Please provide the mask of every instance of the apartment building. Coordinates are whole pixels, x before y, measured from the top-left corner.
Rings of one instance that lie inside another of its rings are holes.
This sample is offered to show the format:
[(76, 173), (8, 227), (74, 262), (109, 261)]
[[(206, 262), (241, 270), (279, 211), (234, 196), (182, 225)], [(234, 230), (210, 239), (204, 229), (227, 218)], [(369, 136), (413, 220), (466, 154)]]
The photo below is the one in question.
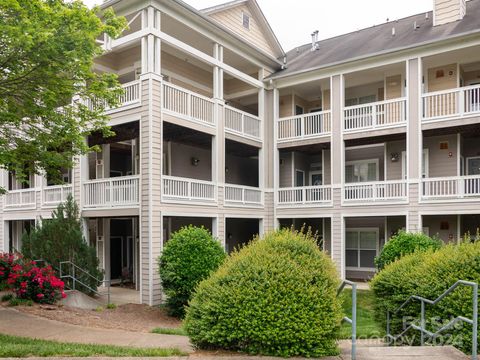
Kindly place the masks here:
[(98, 41), (106, 52), (96, 60), (96, 71), (117, 73), (125, 91), (118, 108), (107, 110), (115, 136), (107, 139), (94, 133), (85, 141), (102, 146), (102, 151), (78, 159), (76, 168), (65, 172), (65, 184), (58, 185), (39, 175), (32, 176), (28, 184), (20, 184), (12, 174), (3, 173), (1, 180), (9, 192), (0, 199), (0, 250), (20, 249), (22, 233), (50, 215), (52, 210), (71, 193), (80, 205), (85, 237), (95, 247), (107, 279), (115, 281), (128, 275), (137, 290), (139, 302), (157, 305), (162, 299), (156, 261), (171, 233), (187, 224), (202, 225), (210, 229), (229, 251), (260, 233), (281, 226), (311, 226), (322, 240), (322, 247), (332, 256), (342, 277), (363, 280), (375, 274), (373, 260), (389, 237), (400, 229), (437, 235), (446, 242), (458, 241), (465, 233), (475, 234), (480, 221), (480, 0), (434, 0), (432, 11), (319, 41), (317, 32), (312, 33), (312, 41), (285, 53), (255, 0), (238, 0), (199, 11), (180, 0), (107, 0), (103, 5), (126, 17), (130, 25), (117, 40), (104, 37)]

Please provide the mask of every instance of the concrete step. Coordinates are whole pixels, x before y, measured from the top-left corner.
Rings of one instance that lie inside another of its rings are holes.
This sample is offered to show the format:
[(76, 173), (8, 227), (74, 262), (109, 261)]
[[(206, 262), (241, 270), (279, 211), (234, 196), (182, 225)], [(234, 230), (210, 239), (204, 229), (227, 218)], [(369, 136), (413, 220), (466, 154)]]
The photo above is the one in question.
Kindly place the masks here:
[[(365, 347), (361, 346), (357, 348), (357, 360), (384, 360), (386, 359), (399, 360), (465, 360), (470, 359), (471, 358), (452, 346), (409, 346), (401, 347), (369, 346)], [(342, 354), (341, 358), (347, 360), (351, 359), (350, 349), (342, 347)]]

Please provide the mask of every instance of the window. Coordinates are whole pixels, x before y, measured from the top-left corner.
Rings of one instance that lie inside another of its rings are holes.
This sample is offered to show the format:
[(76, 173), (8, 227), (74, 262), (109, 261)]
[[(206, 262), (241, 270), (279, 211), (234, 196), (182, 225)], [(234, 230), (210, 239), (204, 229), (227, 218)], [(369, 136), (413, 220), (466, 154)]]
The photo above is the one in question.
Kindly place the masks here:
[(250, 26), (250, 16), (248, 14), (244, 13), (242, 13), (242, 23), (244, 28), (248, 30), (249, 30)]
[(319, 186), (323, 184), (322, 170), (316, 170), (314, 171), (310, 171), (310, 186)]
[(300, 105), (295, 105), (295, 115), (300, 115), (304, 114), (304, 110), (303, 107), (299, 106)]
[(362, 229), (346, 229), (346, 268), (358, 270), (359, 269), (370, 271), (374, 271), (375, 267), (374, 260), (377, 255), (378, 249), (378, 235), (379, 233), (378, 228), (364, 228)]
[(345, 182), (350, 183), (378, 181), (378, 159), (374, 159), (370, 160), (366, 160), (351, 162), (347, 162), (345, 168)]

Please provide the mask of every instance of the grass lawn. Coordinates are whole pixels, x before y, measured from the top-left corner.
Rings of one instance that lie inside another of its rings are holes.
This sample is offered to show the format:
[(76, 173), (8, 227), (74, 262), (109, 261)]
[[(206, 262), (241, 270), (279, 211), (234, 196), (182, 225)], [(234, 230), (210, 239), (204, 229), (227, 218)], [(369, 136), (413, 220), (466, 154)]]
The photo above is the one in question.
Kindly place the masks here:
[(52, 341), (41, 340), (0, 334), (0, 358), (9, 357), (45, 357), (62, 356), (85, 357), (95, 356), (114, 357), (155, 357), (176, 356), (187, 355), (177, 349), (151, 348), (143, 348), (123, 347), (104, 345), (95, 345), (71, 343), (63, 343)]
[(150, 332), (153, 333), (158, 334), (177, 335), (187, 336), (187, 335), (186, 331), (182, 328), (181, 327), (179, 328), (155, 328)]
[[(361, 339), (384, 336), (384, 329), (374, 320), (374, 306), (375, 300), (373, 292), (370, 290), (357, 290), (357, 338)], [(351, 297), (351, 290), (346, 289), (341, 296), (343, 303), (344, 312), (347, 316), (351, 317), (351, 308), (352, 304)], [(340, 335), (343, 339), (351, 338), (351, 325), (347, 323), (343, 323), (341, 328)]]

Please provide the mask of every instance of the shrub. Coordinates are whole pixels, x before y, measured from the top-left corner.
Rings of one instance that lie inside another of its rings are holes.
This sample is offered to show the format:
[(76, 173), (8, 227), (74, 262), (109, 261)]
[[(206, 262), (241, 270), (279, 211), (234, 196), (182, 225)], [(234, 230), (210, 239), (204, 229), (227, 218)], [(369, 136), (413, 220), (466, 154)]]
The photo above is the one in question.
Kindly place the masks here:
[(258, 354), (280, 356), (321, 356), (338, 354), (335, 341), (342, 316), (341, 305), (336, 293), (339, 280), (333, 263), (327, 255), (320, 251), (313, 236), (288, 229), (283, 229), (265, 235), (263, 239), (256, 238), (248, 245), (239, 250), (234, 251), (224, 264), (209, 278), (199, 284), (187, 310), (184, 326), (193, 344), (201, 348), (218, 348)]
[[(92, 289), (96, 289), (100, 282), (95, 279), (103, 279), (103, 274), (99, 267), (99, 262), (94, 247), (90, 246), (83, 237), (81, 224), (79, 218), (79, 210), (77, 205), (70, 195), (64, 205), (60, 204), (56, 210), (52, 213), (52, 219), (44, 220), (29, 233), (24, 235), (23, 239), (22, 252), (27, 258), (44, 260), (58, 270), (61, 261), (70, 261), (86, 271), (94, 277), (91, 277), (83, 273), (77, 274), (77, 278)], [(88, 291), (88, 289), (77, 283), (77, 290)], [(64, 271), (68, 270), (66, 266)]]
[(19, 254), (7, 253), (0, 253), (0, 285), (7, 285), (6, 284), (13, 267), (17, 265), (21, 265), (22, 261), (23, 260), (21, 255)]
[(401, 231), (399, 233), (390, 238), (383, 248), (379, 256), (375, 258), (375, 263), (378, 269), (382, 269), (387, 265), (395, 261), (405, 255), (410, 254), (416, 251), (424, 251), (428, 249), (432, 249), (435, 250), (440, 248), (443, 244), (441, 240), (432, 238), (422, 233), (412, 233)]
[[(447, 245), (437, 251), (429, 250), (408, 255), (397, 261), (387, 266), (375, 276), (371, 283), (371, 287), (376, 295), (377, 303), (376, 313), (377, 317), (385, 322), (386, 309), (392, 311), (402, 304), (411, 295), (419, 295), (433, 300), (450, 287), (458, 280), (465, 280), (480, 283), (480, 242), (474, 243), (464, 243), (457, 245)], [(457, 316), (472, 317), (472, 292), (471, 288), (459, 287), (435, 306), (426, 305), (426, 315), (427, 323), (428, 330), (438, 330), (441, 325)], [(470, 324), (464, 324), (459, 328), (444, 333), (453, 335), (452, 339), (454, 345), (466, 352), (470, 352), (472, 331)], [(399, 333), (402, 328), (402, 317), (418, 319), (420, 312), (420, 305), (418, 301), (408, 306), (395, 316), (395, 320), (392, 324), (392, 333)], [(409, 335), (415, 335), (417, 342), (419, 338), (419, 333), (413, 333)], [(441, 324), (436, 320), (442, 320)]]
[(33, 262), (29, 262), (24, 265), (18, 265), (12, 268), (8, 281), (16, 295), (17, 299), (24, 300), (31, 300), (38, 303), (53, 304), (58, 300), (65, 297), (64, 288), (64, 283), (55, 276), (54, 272), (50, 266), (40, 268)]
[(164, 292), (167, 296), (167, 307), (171, 315), (182, 317), (184, 314), (184, 309), (191, 297), (192, 292), (200, 281), (208, 277), (213, 270), (214, 272), (224, 260), (226, 255), (219, 241), (213, 238), (209, 231), (202, 227), (195, 227), (191, 225), (173, 233), (171, 238), (166, 244), (162, 254), (159, 259), (159, 271)]

